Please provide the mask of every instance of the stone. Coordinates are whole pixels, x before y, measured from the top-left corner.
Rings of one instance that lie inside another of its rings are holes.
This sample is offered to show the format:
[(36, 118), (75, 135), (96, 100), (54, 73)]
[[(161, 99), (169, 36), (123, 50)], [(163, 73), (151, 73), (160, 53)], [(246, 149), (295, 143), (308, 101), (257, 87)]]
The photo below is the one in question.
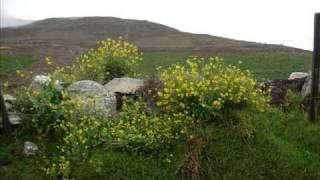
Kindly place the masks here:
[(107, 114), (111, 111), (115, 111), (116, 107), (116, 98), (115, 93), (105, 90), (104, 86), (100, 84), (97, 82), (89, 80), (81, 80), (83, 81), (78, 81), (72, 84), (66, 89), (71, 98), (76, 99), (80, 98), (86, 101), (89, 99), (93, 99), (94, 101), (94, 110), (103, 112)]
[(48, 76), (42, 75), (38, 75), (34, 77), (31, 83), (31, 88), (35, 91), (41, 91), (44, 85), (45, 85), (51, 82), (51, 78)]
[(4, 94), (3, 97), (5, 102), (7, 102), (13, 104), (16, 100), (16, 98), (9, 94)]
[(13, 106), (9, 103), (5, 102), (5, 105), (8, 112), (12, 111), (13, 110)]
[[(305, 81), (305, 82), (302, 89), (301, 94), (304, 99), (308, 97), (308, 95), (309, 97), (311, 93), (311, 89), (312, 81), (311, 72), (308, 73), (309, 75)], [(320, 90), (320, 80), (319, 82), (319, 92)]]
[(134, 78), (125, 77), (121, 78), (115, 78), (103, 86), (108, 91), (116, 93), (127, 94), (134, 94), (139, 88), (143, 87), (143, 80)]
[(23, 153), (28, 156), (35, 155), (37, 152), (39, 150), (37, 145), (32, 142), (28, 141), (27, 140), (24, 144), (24, 148)]
[(308, 73), (304, 72), (292, 72), (289, 77), (288, 80), (290, 80), (302, 78), (307, 78), (308, 77)]
[[(42, 91), (44, 85), (50, 84), (49, 83), (53, 80), (48, 76), (42, 75), (38, 75), (34, 77), (31, 83), (31, 86), (32, 90), (37, 91)], [(57, 90), (61, 91), (63, 88), (63, 83), (61, 81), (55, 80), (54, 85)]]
[(287, 99), (287, 94), (288, 90), (290, 90), (296, 92), (300, 92), (305, 81), (305, 79), (303, 78), (296, 78), (298, 79), (286, 80), (273, 80), (265, 82), (260, 84), (259, 87), (264, 90), (269, 89), (271, 89), (271, 104), (276, 106), (280, 106), (285, 104)]
[(87, 99), (88, 98), (92, 98), (97, 95), (102, 94), (104, 91), (104, 87), (100, 84), (97, 82), (90, 80), (81, 80), (83, 81), (79, 81), (75, 82), (68, 87), (67, 87), (66, 91), (67, 90), (71, 98), (74, 98), (79, 97)]
[(16, 113), (12, 112), (8, 112), (9, 120), (10, 124), (13, 125), (17, 125), (21, 124), (22, 118), (21, 120), (21, 116), (20, 118)]

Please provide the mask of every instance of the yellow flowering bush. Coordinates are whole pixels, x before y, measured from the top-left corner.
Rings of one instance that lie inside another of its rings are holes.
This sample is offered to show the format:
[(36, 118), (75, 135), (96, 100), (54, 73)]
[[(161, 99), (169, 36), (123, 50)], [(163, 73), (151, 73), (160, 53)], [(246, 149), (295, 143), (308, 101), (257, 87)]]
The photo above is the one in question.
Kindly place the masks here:
[(195, 123), (192, 118), (182, 113), (165, 114), (161, 113), (157, 113), (152, 110), (147, 104), (141, 101), (137, 101), (130, 105), (126, 104), (124, 105), (123, 110), (119, 115), (118, 119), (110, 122), (107, 128), (105, 128), (103, 133), (107, 141), (112, 141), (110, 143), (126, 149), (137, 151), (164, 151), (171, 147), (173, 143), (182, 138), (183, 137), (187, 136), (190, 131), (191, 127), (194, 127)]
[(64, 112), (62, 106), (61, 107), (62, 101), (62, 95), (60, 91), (56, 90), (53, 80), (51, 83), (44, 85), (42, 92), (37, 91), (33, 91), (31, 88), (27, 87), (21, 89), (21, 92), (17, 93), (17, 110), (25, 116), (27, 116), (24, 118), (30, 121), (24, 121), (28, 128), (33, 128), (39, 135), (43, 135), (52, 138), (57, 135), (54, 126), (59, 123), (64, 119)]
[(259, 110), (263, 111), (268, 104), (269, 99), (264, 92), (257, 87), (257, 83), (252, 76), (250, 72), (244, 72), (235, 66), (229, 65), (228, 66), (224, 65), (222, 59), (218, 57), (212, 57), (208, 59), (201, 58), (192, 58), (187, 60), (187, 66), (172, 66), (163, 71), (160, 78), (164, 85), (163, 89), (158, 92), (159, 99), (158, 106), (168, 112), (179, 112), (186, 113), (198, 119), (210, 121), (217, 119), (222, 118), (224, 113), (228, 111), (245, 106), (251, 106), (255, 107)]
[(94, 80), (98, 82), (103, 83), (107, 81), (116, 77), (121, 77), (127, 75), (131, 76), (135, 74), (135, 69), (138, 63), (141, 59), (141, 54), (136, 46), (124, 41), (121, 37), (117, 40), (107, 39), (106, 41), (102, 41), (98, 42), (99, 47), (96, 49), (91, 49), (85, 54), (77, 58), (76, 64), (73, 66), (59, 67), (52, 73), (49, 75), (54, 79), (61, 80), (66, 83), (69, 84), (77, 80)]
[(101, 165), (101, 162), (96, 162), (92, 160), (89, 160), (90, 156), (89, 150), (103, 143), (102, 130), (106, 125), (107, 120), (102, 118), (102, 113), (97, 112), (93, 112), (89, 109), (93, 106), (92, 101), (74, 100), (68, 100), (63, 103), (64, 115), (65, 119), (54, 127), (64, 134), (63, 135), (57, 147), (57, 158), (51, 158), (51, 163), (49, 167), (45, 168), (46, 174), (49, 176), (55, 177), (58, 173), (65, 178), (69, 178), (75, 170), (79, 164), (84, 164), (87, 166), (94, 166), (97, 171), (98, 171)]
[(65, 177), (69, 177), (79, 163), (82, 163), (94, 166), (94, 169), (99, 169), (100, 162), (90, 161), (90, 163), (86, 162), (90, 155), (89, 150), (103, 142), (102, 134), (102, 127), (106, 127), (105, 112), (91, 111), (95, 103), (93, 99), (84, 100), (82, 99), (70, 99), (66, 91), (56, 91), (53, 81), (44, 86), (42, 91), (34, 91), (29, 88), (23, 88), (17, 97), (18, 111), (23, 114), (25, 124), (24, 129), (35, 135), (41, 140), (47, 140), (47, 137), (50, 138), (50, 143), (57, 144), (56, 148), (52, 148), (48, 151), (43, 149), (44, 158), (42, 163), (45, 167), (46, 176), (54, 178), (58, 173)]

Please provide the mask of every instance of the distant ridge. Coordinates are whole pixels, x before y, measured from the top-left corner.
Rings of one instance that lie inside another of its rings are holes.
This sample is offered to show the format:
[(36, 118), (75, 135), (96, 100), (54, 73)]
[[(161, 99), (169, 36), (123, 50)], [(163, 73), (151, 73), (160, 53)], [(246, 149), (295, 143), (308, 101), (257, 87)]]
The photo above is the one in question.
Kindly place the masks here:
[(0, 20), (0, 27), (4, 28), (5, 27), (15, 27), (24, 25), (32, 23), (32, 21), (30, 20), (19, 19), (15, 18), (2, 14), (1, 13)]
[(85, 48), (94, 46), (96, 41), (105, 39), (109, 37), (114, 38), (121, 36), (127, 40), (137, 45), (143, 50), (158, 51), (164, 50), (167, 51), (204, 51), (208, 52), (239, 51), (264, 51), (268, 50), (279, 51), (298, 50), (298, 49), (277, 45), (272, 45), (241, 41), (218, 37), (205, 34), (195, 34), (183, 32), (167, 26), (147, 21), (124, 19), (109, 17), (77, 17), (75, 18), (52, 18), (39, 21), (23, 26), (11, 28), (2, 28), (0, 42), (8, 44), (18, 44), (25, 46), (36, 46), (40, 44), (49, 45), (63, 45), (80, 46)]

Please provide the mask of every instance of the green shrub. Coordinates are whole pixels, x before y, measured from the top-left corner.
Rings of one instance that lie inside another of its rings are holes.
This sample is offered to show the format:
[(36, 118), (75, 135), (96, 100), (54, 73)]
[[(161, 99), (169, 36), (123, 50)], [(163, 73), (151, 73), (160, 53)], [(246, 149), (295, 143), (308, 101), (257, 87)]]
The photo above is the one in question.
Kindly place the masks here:
[(118, 119), (109, 122), (109, 127), (104, 129), (104, 134), (107, 140), (113, 142), (111, 143), (123, 148), (136, 151), (166, 151), (176, 142), (182, 138), (187, 136), (190, 132), (191, 127), (194, 127), (195, 123), (192, 118), (182, 113), (164, 114), (157, 113), (152, 110), (147, 104), (141, 101), (137, 101), (130, 105), (125, 104), (122, 111), (119, 115)]
[(109, 38), (105, 41), (98, 42), (99, 46), (97, 49), (91, 49), (85, 54), (79, 57), (75, 65), (71, 66), (62, 67), (58, 68), (53, 72), (50, 75), (52, 79), (61, 80), (67, 84), (71, 83), (78, 80), (93, 80), (101, 83), (105, 83), (107, 81), (116, 77), (129, 76), (134, 76), (137, 64), (141, 59), (141, 54), (136, 46), (127, 42), (123, 41), (121, 37), (117, 40), (113, 40)]
[(223, 64), (221, 59), (217, 57), (213, 57), (208, 59), (203, 59), (195, 58), (187, 60), (187, 66), (172, 66), (162, 72), (161, 79), (164, 85), (163, 89), (158, 92), (159, 99), (158, 105), (167, 112), (178, 112), (187, 113), (191, 116), (206, 121), (213, 121), (219, 119), (223, 119), (224, 115), (236, 109), (240, 109), (247, 106), (251, 106), (262, 111), (268, 106), (269, 99), (263, 91), (257, 88), (257, 85), (250, 72), (242, 72), (239, 68), (230, 65), (226, 66)]
[(29, 88), (25, 88), (20, 92), (19, 92), (17, 97), (18, 111), (28, 118), (25, 118), (26, 123), (31, 125), (36, 130), (38, 134), (43, 135), (50, 137), (54, 137), (56, 135), (55, 126), (61, 122), (64, 118), (64, 112), (61, 106), (62, 100), (62, 95), (60, 91), (56, 90), (54, 83), (54, 80), (52, 82), (43, 86), (43, 90), (41, 92), (33, 91)]
[(104, 65), (105, 67), (104, 71), (105, 71), (104, 77), (105, 81), (109, 81), (113, 79), (114, 78), (119, 78), (132, 73), (132, 71), (131, 67), (127, 64), (126, 64), (124, 60), (118, 60), (111, 58), (106, 60)]

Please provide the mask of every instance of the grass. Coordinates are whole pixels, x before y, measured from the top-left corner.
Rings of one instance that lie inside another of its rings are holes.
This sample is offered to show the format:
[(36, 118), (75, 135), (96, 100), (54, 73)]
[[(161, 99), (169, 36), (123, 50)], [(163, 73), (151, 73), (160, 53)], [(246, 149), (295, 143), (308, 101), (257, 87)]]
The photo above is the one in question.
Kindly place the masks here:
[(23, 54), (14, 54), (4, 53), (0, 53), (0, 76), (8, 75), (16, 70), (22, 69), (33, 63), (34, 61), (33, 57), (31, 55)]
[[(291, 72), (300, 71), (305, 71), (310, 67), (311, 59), (311, 54), (305, 53), (297, 54), (279, 53), (276, 52), (272, 53), (244, 53), (228, 54), (224, 54), (212, 55), (215, 56), (220, 56), (224, 58), (226, 64), (238, 64), (239, 60), (243, 63), (239, 66), (243, 69), (249, 69), (259, 81), (274, 79), (287, 79)], [(141, 72), (143, 76), (147, 76), (157, 74), (157, 69), (159, 66), (166, 67), (173, 64), (183, 64), (187, 58), (192, 56), (192, 53), (183, 52), (175, 53), (171, 52), (169, 53), (163, 52), (149, 52), (144, 54), (144, 59), (140, 64), (138, 68), (138, 72)], [(35, 62), (31, 55), (21, 54), (10, 54), (0, 53), (0, 76), (7, 75), (15, 70), (22, 69)]]
[[(226, 64), (238, 64), (239, 61), (242, 61), (242, 65), (240, 65), (241, 68), (250, 70), (259, 81), (265, 80), (278, 79), (287, 79), (291, 72), (306, 71), (310, 67), (311, 61), (311, 54), (305, 53), (300, 54), (296, 54), (280, 53), (275, 52), (273, 53), (244, 53), (228, 54), (224, 54), (212, 55), (215, 56), (219, 56), (224, 58)], [(157, 67), (161, 66), (166, 67), (172, 64), (183, 64), (188, 57), (193, 55), (190, 53), (177, 53), (155, 52), (144, 53), (144, 59), (141, 63), (138, 69), (138, 72), (142, 72), (144, 76), (152, 75), (157, 73)]]
[[(203, 133), (208, 137), (208, 145), (199, 153), (200, 171), (202, 179), (320, 179), (320, 168), (320, 146), (319, 142), (320, 136), (320, 123), (313, 123), (306, 120), (304, 113), (300, 110), (297, 98), (299, 96), (294, 96), (292, 104), (287, 108), (287, 112), (283, 112), (277, 109), (271, 108), (265, 112), (259, 112), (249, 109), (245, 109), (237, 113), (239, 118), (244, 119), (251, 127), (252, 132), (250, 136), (245, 135), (243, 128), (237, 126), (231, 126), (225, 123), (218, 123), (208, 125)], [(181, 142), (177, 144), (175, 148), (172, 152), (174, 156), (171, 163), (166, 162), (153, 155), (124, 152), (117, 149), (113, 149), (107, 146), (95, 148), (92, 152), (91, 159), (98, 159), (104, 164), (98, 173), (96, 167), (85, 164), (78, 164), (74, 169), (73, 178), (79, 179), (178, 179), (177, 170), (180, 167), (186, 156), (186, 144)], [(19, 133), (15, 136), (0, 136), (0, 177), (4, 177), (4, 179), (41, 179), (41, 166), (35, 162), (40, 156), (32, 157), (27, 157), (22, 154), (23, 142), (29, 138)]]

